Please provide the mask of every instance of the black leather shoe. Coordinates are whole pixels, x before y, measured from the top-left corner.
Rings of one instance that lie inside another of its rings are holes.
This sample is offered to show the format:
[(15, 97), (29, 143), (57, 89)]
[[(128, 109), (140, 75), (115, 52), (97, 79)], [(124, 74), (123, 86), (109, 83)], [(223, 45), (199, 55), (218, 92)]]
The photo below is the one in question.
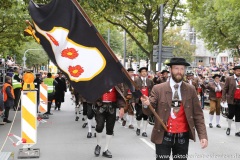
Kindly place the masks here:
[(11, 123), (13, 122), (9, 120), (5, 120), (2, 122)]
[(86, 128), (87, 124), (88, 123), (84, 123), (82, 127), (82, 128)]
[(138, 137), (140, 134), (140, 129), (137, 128), (136, 133)]
[(133, 125), (129, 125), (129, 129), (134, 129)]
[(147, 133), (145, 132), (143, 132), (142, 135), (143, 137), (147, 137)]
[(95, 148), (95, 150), (94, 154), (97, 156), (101, 155), (100, 154), (101, 148), (98, 144)]
[(94, 133), (94, 137), (96, 137), (96, 133)]
[(53, 113), (47, 112), (43, 114), (49, 115), (53, 115)]
[(92, 133), (90, 131), (89, 133), (88, 131), (87, 138), (91, 138), (92, 137)]
[(221, 128), (220, 124), (219, 124), (215, 126), (218, 128)]
[(78, 121), (79, 119), (78, 115), (77, 117), (76, 115), (75, 121)]
[(236, 135), (234, 136), (240, 137), (240, 132), (238, 132), (234, 134)]
[(213, 127), (212, 123), (209, 123), (209, 127), (212, 128), (213, 128)]
[(126, 121), (124, 120), (123, 119), (122, 126), (125, 126), (126, 125)]
[(112, 155), (110, 151), (108, 150), (106, 150), (106, 151), (102, 153), (102, 156), (109, 158), (112, 158)]
[(230, 135), (230, 130), (232, 129), (228, 128), (227, 129), (226, 134), (229, 135)]

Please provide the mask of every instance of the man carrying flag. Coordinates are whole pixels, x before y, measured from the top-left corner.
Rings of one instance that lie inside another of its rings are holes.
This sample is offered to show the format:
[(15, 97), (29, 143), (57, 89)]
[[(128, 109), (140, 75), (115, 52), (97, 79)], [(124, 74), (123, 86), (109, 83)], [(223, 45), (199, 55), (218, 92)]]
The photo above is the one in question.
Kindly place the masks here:
[(186, 70), (186, 66), (190, 66), (190, 64), (186, 62), (186, 60), (182, 58), (172, 58), (167, 65), (171, 67), (170, 68), (171, 77), (169, 81), (153, 87), (150, 97), (145, 96), (141, 98), (143, 105), (143, 112), (148, 115), (152, 114), (148, 106), (151, 105), (154, 107), (158, 115), (162, 116), (163, 123), (167, 124), (167, 131), (164, 130), (163, 126), (160, 125), (159, 121), (156, 121), (153, 129), (152, 134), (151, 141), (155, 144), (157, 160), (162, 159), (166, 157), (165, 159), (169, 159), (172, 151), (173, 157), (182, 157), (180, 158), (172, 158), (175, 159), (181, 159), (186, 160), (188, 155), (189, 139), (196, 140), (195, 131), (196, 130), (200, 139), (200, 143), (202, 148), (206, 148), (208, 145), (207, 135), (203, 112), (200, 105), (194, 86), (188, 84), (183, 81), (184, 74)]

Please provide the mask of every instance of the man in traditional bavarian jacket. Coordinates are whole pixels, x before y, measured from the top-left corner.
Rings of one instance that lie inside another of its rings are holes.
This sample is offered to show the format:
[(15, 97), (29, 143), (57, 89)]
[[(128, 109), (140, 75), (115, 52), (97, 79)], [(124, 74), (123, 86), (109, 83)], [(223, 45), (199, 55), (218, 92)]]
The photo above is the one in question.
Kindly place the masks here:
[[(138, 71), (140, 75), (138, 78), (136, 78), (134, 82), (135, 82), (137, 86), (141, 91), (144, 95), (149, 96), (150, 93), (154, 84), (152, 80), (147, 77), (148, 75), (148, 68), (146, 67), (141, 67)], [(143, 137), (147, 137), (146, 129), (147, 129), (148, 120), (148, 116), (143, 113), (142, 110), (142, 103), (140, 99), (138, 97), (135, 102), (136, 113), (137, 127), (136, 133), (139, 137), (140, 133), (140, 131), (142, 119), (143, 119), (143, 130), (142, 135)]]
[(192, 73), (187, 73), (186, 76), (186, 83), (190, 83), (189, 84), (194, 86), (197, 91), (198, 85), (195, 81), (194, 78), (194, 74)]
[[(127, 118), (127, 115), (129, 120), (128, 128), (130, 129), (134, 129), (132, 122), (133, 122), (134, 116), (134, 105), (135, 107), (134, 99), (131, 92), (129, 88), (125, 83), (124, 86), (124, 95), (126, 99), (127, 103), (127, 104), (124, 108), (124, 113), (125, 113), (123, 117), (122, 127), (123, 126), (127, 125), (126, 124)], [(128, 68), (127, 70), (129, 75), (132, 79), (133, 81), (135, 80), (134, 73), (135, 70), (132, 68)]]
[(18, 67), (14, 67), (14, 73), (12, 77), (12, 85), (14, 92), (14, 94), (15, 96), (13, 109), (16, 110), (18, 107), (21, 95), (22, 84), (22, 80), (20, 75), (19, 74), (19, 69)]
[[(124, 114), (124, 107), (126, 104), (122, 96), (121, 97), (123, 90), (123, 86), (122, 84), (114, 87), (107, 92), (102, 95), (101, 99), (97, 101), (96, 116), (96, 121), (97, 125), (96, 126), (97, 146), (96, 145), (94, 154), (99, 157), (101, 150), (102, 133), (104, 128), (105, 123), (106, 121), (106, 144), (102, 154), (102, 156), (110, 158), (112, 158), (112, 154), (111, 153), (108, 149), (109, 144), (112, 138), (116, 117), (116, 108), (119, 107), (120, 109), (119, 117), (122, 118)], [(121, 94), (118, 93), (121, 92)]]
[(222, 90), (224, 87), (224, 83), (220, 82), (220, 79), (221, 75), (216, 74), (212, 77), (214, 80), (215, 81), (208, 83), (210, 84), (206, 85), (206, 88), (209, 89), (210, 108), (209, 115), (209, 127), (212, 128), (213, 128), (212, 122), (214, 115), (215, 110), (216, 112), (216, 126), (217, 128), (221, 128), (220, 123), (219, 125), (220, 119), (220, 108), (221, 110), (220, 104), (222, 96)]
[(191, 66), (182, 58), (172, 58), (167, 65), (171, 67), (170, 68), (171, 77), (169, 82), (160, 84), (153, 87), (150, 97), (144, 96), (141, 98), (143, 105), (143, 112), (148, 115), (152, 113), (148, 106), (151, 104), (155, 109), (156, 112), (165, 125), (167, 123), (166, 131), (159, 121), (155, 121), (155, 124), (152, 133), (151, 141), (155, 144), (156, 152), (156, 160), (160, 159), (169, 160), (172, 151), (173, 159), (180, 159), (185, 160), (187, 159), (189, 144), (189, 139), (196, 140), (195, 135), (195, 130), (196, 128), (200, 141), (201, 147), (204, 148), (208, 145), (207, 135), (203, 112), (200, 105), (194, 86), (190, 85), (183, 81), (184, 74), (186, 70), (186, 66)]
[(53, 101), (55, 94), (55, 87), (57, 83), (52, 77), (52, 74), (51, 73), (47, 73), (47, 79), (46, 77), (43, 81), (46, 86), (47, 84), (48, 99), (48, 103), (47, 112), (43, 114), (45, 114), (52, 115), (51, 110), (52, 101)]
[(169, 75), (168, 77), (169, 71), (167, 70), (162, 70), (161, 75), (162, 73), (162, 78), (160, 83), (163, 83), (168, 81), (169, 79)]
[(234, 70), (234, 75), (232, 76), (227, 77), (226, 80), (223, 90), (222, 97), (222, 101), (225, 102), (227, 101), (228, 105), (228, 127), (226, 133), (228, 135), (230, 135), (231, 128), (231, 124), (234, 116), (235, 116), (235, 120), (236, 130), (235, 136), (236, 136), (240, 137), (240, 66), (236, 66), (232, 69)]

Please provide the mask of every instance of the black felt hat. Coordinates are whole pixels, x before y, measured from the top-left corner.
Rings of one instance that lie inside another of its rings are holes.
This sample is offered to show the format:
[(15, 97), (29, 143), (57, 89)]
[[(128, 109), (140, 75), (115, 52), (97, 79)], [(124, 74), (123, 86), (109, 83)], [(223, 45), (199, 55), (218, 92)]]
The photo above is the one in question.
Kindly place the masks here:
[(191, 65), (187, 62), (186, 61), (184, 58), (171, 58), (170, 61), (170, 63), (165, 64), (169, 66), (176, 65), (180, 65), (189, 66)]
[(128, 72), (131, 71), (136, 71), (132, 68), (128, 68), (127, 70)]
[(191, 72), (189, 72), (185, 75), (188, 76), (192, 76), (195, 75)]
[(233, 70), (240, 69), (240, 65), (238, 65), (234, 67)]
[(220, 79), (221, 75), (217, 74), (215, 74), (211, 77), (214, 79), (217, 77), (219, 77)]
[(140, 72), (143, 70), (144, 70), (148, 71), (148, 68), (146, 67), (142, 67), (137, 71)]
[(161, 74), (166, 73), (164, 72), (170, 73), (168, 70), (163, 70), (162, 69)]

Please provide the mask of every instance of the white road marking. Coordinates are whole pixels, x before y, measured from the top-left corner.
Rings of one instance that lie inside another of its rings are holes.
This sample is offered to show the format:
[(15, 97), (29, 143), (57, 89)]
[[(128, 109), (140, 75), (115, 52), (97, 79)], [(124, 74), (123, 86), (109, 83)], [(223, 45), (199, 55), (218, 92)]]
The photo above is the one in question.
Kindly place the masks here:
[(146, 144), (152, 149), (155, 150), (155, 146), (151, 143), (146, 140), (147, 139), (141, 138), (139, 139), (141, 140)]

